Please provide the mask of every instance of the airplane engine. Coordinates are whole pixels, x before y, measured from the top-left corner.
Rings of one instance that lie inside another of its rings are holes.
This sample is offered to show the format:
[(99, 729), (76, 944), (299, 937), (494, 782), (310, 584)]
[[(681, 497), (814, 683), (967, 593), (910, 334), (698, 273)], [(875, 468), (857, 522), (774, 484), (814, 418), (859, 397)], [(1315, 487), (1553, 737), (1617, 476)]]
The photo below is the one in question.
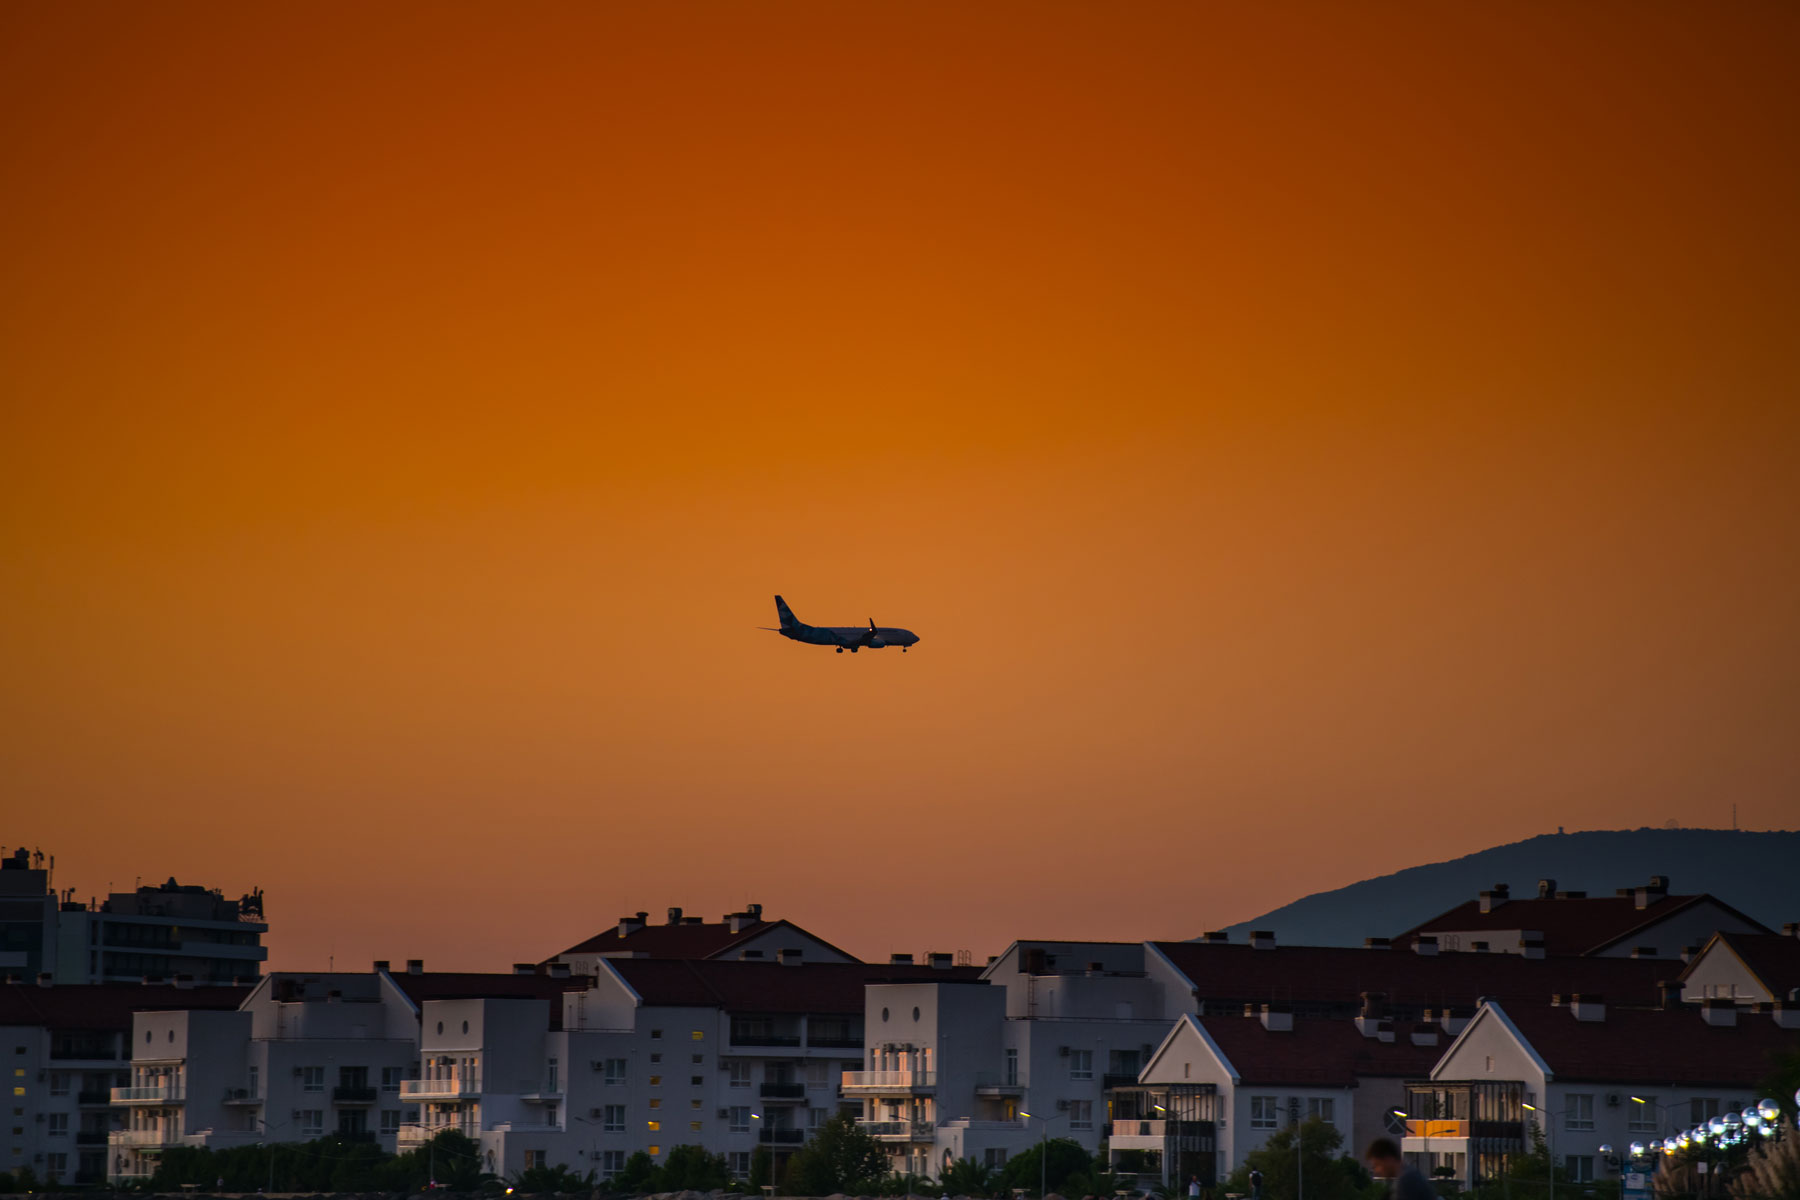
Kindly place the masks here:
[(871, 648), (879, 648), (883, 647), (887, 644), (884, 639), (878, 636), (872, 636), (866, 644)]

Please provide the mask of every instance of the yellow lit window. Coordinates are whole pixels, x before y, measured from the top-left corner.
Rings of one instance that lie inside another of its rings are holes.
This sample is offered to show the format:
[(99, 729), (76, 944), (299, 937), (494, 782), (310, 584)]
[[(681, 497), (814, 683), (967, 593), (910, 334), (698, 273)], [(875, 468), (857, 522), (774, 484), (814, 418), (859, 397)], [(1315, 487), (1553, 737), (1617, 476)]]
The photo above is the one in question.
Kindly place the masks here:
[(699, 1099), (695, 1099), (690, 1101), (690, 1107), (697, 1110), (703, 1108), (703, 1101)]
[(660, 1155), (660, 1146), (653, 1144), (648, 1147), (649, 1154), (653, 1157)]
[(647, 1123), (649, 1131), (655, 1132), (660, 1131), (660, 1121), (656, 1120), (649, 1120)]
[(23, 1097), (26, 1093), (26, 1089), (22, 1086), (15, 1086), (13, 1089), (13, 1095), (16, 1097)]
[(648, 1103), (650, 1109), (659, 1109), (661, 1105), (661, 1098), (651, 1098)]
[(693, 1132), (700, 1132), (702, 1128), (702, 1122), (697, 1120), (690, 1122), (690, 1130)]
[(700, 1042), (704, 1040), (704, 1032), (701, 1030), (694, 1030), (691, 1035), (691, 1039), (696, 1042)]
[(650, 1075), (649, 1082), (651, 1086), (660, 1086), (662, 1078), (660, 1075)]

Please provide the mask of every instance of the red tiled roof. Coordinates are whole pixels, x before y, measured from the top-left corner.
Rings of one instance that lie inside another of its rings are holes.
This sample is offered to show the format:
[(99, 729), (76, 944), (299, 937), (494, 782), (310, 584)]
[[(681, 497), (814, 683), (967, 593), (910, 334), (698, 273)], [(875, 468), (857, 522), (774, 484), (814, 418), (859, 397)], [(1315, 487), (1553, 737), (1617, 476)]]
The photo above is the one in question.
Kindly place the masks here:
[(765, 932), (783, 927), (795, 930), (854, 961), (854, 957), (784, 919), (772, 922), (756, 920), (733, 932), (728, 923), (683, 922), (675, 924), (645, 925), (623, 934), (615, 927), (603, 931), (564, 951), (559, 956), (574, 954), (608, 954), (642, 956), (663, 959), (705, 959), (719, 956)]
[(131, 1030), (134, 1011), (207, 1010), (236, 1010), (252, 989), (233, 986), (206, 986), (189, 988), (153, 984), (103, 983), (44, 987), (33, 984), (0, 985), (0, 1026), (40, 1026), (55, 1029), (90, 1030)]
[(899, 982), (979, 982), (980, 968), (912, 966), (858, 963), (807, 963), (799, 965), (733, 960), (608, 959), (607, 962), (649, 1007), (715, 1007), (734, 1012), (776, 1013), (863, 1013), (865, 984)]
[(1477, 900), (1467, 901), (1394, 938), (1395, 944), (1409, 946), (1417, 935), (1434, 933), (1526, 930), (1543, 933), (1545, 951), (1552, 955), (1581, 955), (1626, 942), (1635, 931), (1660, 923), (1695, 904), (1714, 903), (1760, 930), (1763, 926), (1710, 896), (1663, 896), (1640, 909), (1632, 896), (1562, 898), (1534, 897), (1506, 900), (1483, 913)]
[(1551, 995), (1581, 992), (1602, 995), (1616, 1004), (1654, 1005), (1659, 1001), (1657, 983), (1675, 978), (1683, 967), (1679, 960), (1549, 956), (1539, 959), (1504, 953), (1443, 953), (1423, 956), (1411, 950), (1292, 946), (1258, 949), (1246, 944), (1159, 942), (1153, 945), (1194, 983), (1198, 998), (1226, 1003), (1355, 1004), (1363, 992), (1384, 993), (1391, 1004), (1472, 1009), (1482, 997), (1547, 1002)]
[[(1777, 1000), (1785, 1000), (1791, 991), (1800, 987), (1800, 938), (1790, 934), (1751, 934), (1722, 932), (1714, 935), (1714, 943), (1722, 943), (1737, 955), (1745, 965), (1772, 993)], [(1702, 956), (1695, 956), (1681, 976), (1683, 981)], [(1708, 950), (1717, 951), (1709, 943)]]
[(1433, 1045), (1422, 1046), (1412, 1043), (1412, 1030), (1437, 1028), (1400, 1023), (1392, 1043), (1361, 1034), (1354, 1021), (1343, 1019), (1296, 1019), (1290, 1031), (1268, 1031), (1259, 1017), (1209, 1016), (1196, 1018), (1236, 1069), (1243, 1084), (1275, 1084), (1326, 1087), (1352, 1087), (1358, 1079), (1373, 1077), (1416, 1078), (1427, 1076), (1452, 1039), (1440, 1031)]
[(1603, 1021), (1578, 1021), (1568, 1007), (1544, 1005), (1501, 1006), (1508, 1018), (1559, 1079), (1653, 1086), (1711, 1086), (1753, 1088), (1773, 1072), (1775, 1055), (1800, 1052), (1800, 1031), (1779, 1028), (1769, 1013), (1739, 1012), (1735, 1026), (1709, 1026), (1697, 1006), (1683, 1005), (1668, 1009), (1619, 1011), (1608, 1006)]

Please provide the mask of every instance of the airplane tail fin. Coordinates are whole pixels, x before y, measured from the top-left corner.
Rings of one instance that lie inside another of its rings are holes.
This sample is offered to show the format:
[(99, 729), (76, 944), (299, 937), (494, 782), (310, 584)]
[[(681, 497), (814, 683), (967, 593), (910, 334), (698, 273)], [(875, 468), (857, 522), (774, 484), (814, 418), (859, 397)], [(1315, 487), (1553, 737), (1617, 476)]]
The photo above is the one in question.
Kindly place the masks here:
[(775, 601), (780, 625), (783, 630), (789, 630), (801, 627), (801, 623), (797, 619), (784, 600), (780, 595), (775, 595)]

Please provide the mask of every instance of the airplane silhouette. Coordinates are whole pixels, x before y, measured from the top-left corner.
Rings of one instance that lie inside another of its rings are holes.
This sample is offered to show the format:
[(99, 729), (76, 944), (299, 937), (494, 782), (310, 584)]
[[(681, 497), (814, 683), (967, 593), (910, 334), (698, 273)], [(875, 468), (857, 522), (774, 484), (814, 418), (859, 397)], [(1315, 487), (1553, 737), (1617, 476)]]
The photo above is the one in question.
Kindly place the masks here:
[(809, 644), (833, 646), (839, 654), (848, 649), (852, 654), (865, 647), (875, 649), (898, 645), (904, 652), (920, 640), (917, 635), (906, 629), (876, 626), (872, 618), (868, 626), (836, 627), (812, 626), (799, 622), (781, 596), (776, 594), (775, 601), (780, 623), (780, 628), (758, 627), (768, 631), (776, 632), (789, 639)]

